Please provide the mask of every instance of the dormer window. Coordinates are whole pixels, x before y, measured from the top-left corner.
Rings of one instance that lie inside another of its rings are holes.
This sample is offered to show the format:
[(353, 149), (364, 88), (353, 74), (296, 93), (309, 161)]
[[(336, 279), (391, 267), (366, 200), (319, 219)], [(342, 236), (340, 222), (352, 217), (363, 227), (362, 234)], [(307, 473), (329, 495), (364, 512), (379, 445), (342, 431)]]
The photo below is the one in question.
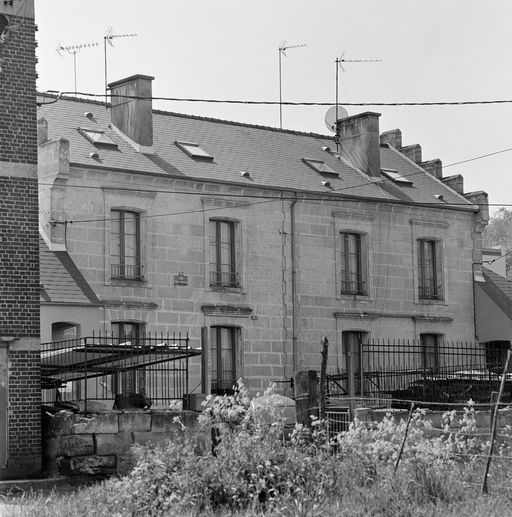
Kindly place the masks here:
[(397, 183), (405, 185), (413, 186), (413, 182), (407, 178), (399, 174), (397, 170), (391, 169), (384, 169), (384, 168), (380, 170), (382, 174), (395, 183)]
[(78, 128), (78, 132), (83, 136), (91, 143), (97, 146), (109, 147), (113, 147), (117, 148), (117, 144), (110, 139), (103, 131), (87, 129), (82, 128)]
[(322, 175), (334, 176), (339, 177), (339, 174), (321, 160), (308, 158), (303, 158), (302, 161), (316, 172)]
[(207, 161), (213, 161), (213, 156), (203, 149), (202, 149), (198, 143), (175, 141), (175, 145), (189, 156), (192, 158), (201, 159)]

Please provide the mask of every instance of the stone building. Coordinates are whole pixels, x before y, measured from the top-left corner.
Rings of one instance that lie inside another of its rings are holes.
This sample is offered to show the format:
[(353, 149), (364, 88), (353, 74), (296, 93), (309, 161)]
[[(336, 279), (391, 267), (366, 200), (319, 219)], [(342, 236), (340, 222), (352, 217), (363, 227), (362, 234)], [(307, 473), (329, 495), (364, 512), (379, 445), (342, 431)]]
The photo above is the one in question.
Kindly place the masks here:
[(0, 479), (34, 475), (39, 472), (41, 464), (40, 402), (39, 277), (36, 94), (36, 71), (34, 9), (32, 1), (5, 1), (0, 3)]
[[(434, 349), (440, 339), (473, 341), (475, 337), (473, 279), (481, 273), (481, 232), (487, 220), (486, 193), (464, 194), (460, 177), (443, 178), (441, 161), (422, 162), (420, 146), (403, 146), (398, 129), (379, 136), (379, 114), (368, 112), (341, 119), (339, 152), (332, 137), (152, 110), (151, 95), (152, 77), (138, 75), (110, 84), (113, 105), (70, 98), (45, 97), (39, 112), (39, 164), (41, 225), (50, 245), (65, 248), (101, 302), (99, 329), (128, 337), (147, 331), (188, 331), (192, 346), (208, 345), (205, 391), (220, 393), (240, 376), (254, 392), (265, 388), (272, 379), (290, 388), (289, 380), (297, 369), (317, 368), (320, 361), (320, 340), (325, 334), (330, 340), (329, 365), (346, 366), (362, 341), (373, 337), (418, 339)], [(199, 382), (191, 378), (190, 391), (202, 389)]]

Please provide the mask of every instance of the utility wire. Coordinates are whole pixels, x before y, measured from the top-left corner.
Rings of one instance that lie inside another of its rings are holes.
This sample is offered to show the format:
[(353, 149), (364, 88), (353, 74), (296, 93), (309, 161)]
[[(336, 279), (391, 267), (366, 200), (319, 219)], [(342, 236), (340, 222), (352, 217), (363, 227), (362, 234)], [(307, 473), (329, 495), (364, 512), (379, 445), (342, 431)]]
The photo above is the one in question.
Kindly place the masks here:
[[(246, 100), (221, 99), (201, 98), (159, 97), (151, 97), (131, 95), (115, 94), (111, 94), (110, 98), (119, 98), (139, 100), (152, 100), (178, 102), (189, 102), (208, 103), (231, 104), (260, 105), (274, 105), (303, 106), (332, 106), (333, 102), (318, 102), (268, 101)], [(494, 99), (492, 100), (445, 101), (407, 102), (344, 102), (343, 106), (445, 106), (502, 104), (512, 103), (512, 99)], [(59, 95), (78, 95), (86, 97), (104, 97), (105, 93), (99, 94), (84, 92), (59, 92), (56, 90), (48, 90), (47, 94), (61, 93)], [(49, 103), (40, 103), (43, 105)]]
[[(215, 208), (191, 210), (186, 211), (156, 214), (141, 214), (140, 218), (148, 219), (167, 216), (184, 215), (222, 210), (238, 207), (215, 207)], [(59, 221), (49, 221), (53, 226), (60, 225), (64, 225), (78, 223), (105, 222), (116, 220), (113, 218), (99, 218), (97, 219), (69, 220)], [(244, 203), (243, 208), (250, 206), (260, 205), (278, 201), (281, 201), (281, 198), (277, 198), (245, 204)]]
[(509, 148), (501, 150), (495, 152), (483, 155), (478, 156), (465, 160), (453, 163), (446, 165), (443, 164), (443, 168), (446, 168), (470, 162), (484, 158), (507, 152), (512, 151), (512, 148)]

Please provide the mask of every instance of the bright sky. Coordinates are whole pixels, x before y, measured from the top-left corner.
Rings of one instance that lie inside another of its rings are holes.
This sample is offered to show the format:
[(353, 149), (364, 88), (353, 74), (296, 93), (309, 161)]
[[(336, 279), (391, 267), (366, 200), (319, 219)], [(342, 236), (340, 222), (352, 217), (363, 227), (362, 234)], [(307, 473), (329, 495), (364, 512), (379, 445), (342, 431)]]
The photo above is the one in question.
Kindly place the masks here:
[[(39, 65), (38, 90), (74, 91), (73, 55), (55, 52), (58, 46), (96, 42), (100, 45), (83, 49), (77, 54), (77, 90), (97, 94), (104, 90), (103, 37), (109, 25), (118, 33), (137, 33), (138, 37), (117, 39), (108, 51), (108, 82), (138, 73), (155, 76), (153, 96), (278, 101), (278, 47), (284, 42), (308, 46), (289, 50), (282, 60), (282, 81), (283, 101), (335, 102), (335, 59), (344, 52), (344, 59), (382, 59), (379, 63), (347, 63), (340, 73), (340, 102), (396, 102), (512, 99), (512, 30), (512, 2), (505, 0), (118, 0), (35, 0)], [(440, 158), (445, 165), (512, 147), (512, 104), (491, 105), (435, 107), (347, 107), (349, 114), (370, 110), (381, 113), (380, 131), (401, 128), (404, 145), (421, 143), (424, 160)], [(466, 191), (487, 190), (492, 204), (512, 204), (512, 151), (446, 169), (445, 175), (464, 174)], [(279, 127), (279, 106), (254, 106), (156, 101), (155, 108)], [(283, 128), (328, 134), (324, 121), (326, 107), (283, 107)]]

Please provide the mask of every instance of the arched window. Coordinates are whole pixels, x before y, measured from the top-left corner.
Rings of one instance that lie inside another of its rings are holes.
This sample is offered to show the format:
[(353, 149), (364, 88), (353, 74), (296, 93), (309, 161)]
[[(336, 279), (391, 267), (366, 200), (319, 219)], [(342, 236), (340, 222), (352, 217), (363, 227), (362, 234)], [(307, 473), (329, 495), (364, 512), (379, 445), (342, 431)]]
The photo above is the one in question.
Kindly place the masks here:
[(79, 325), (71, 322), (53, 322), (52, 325), (52, 341), (60, 341), (76, 339), (80, 336)]

